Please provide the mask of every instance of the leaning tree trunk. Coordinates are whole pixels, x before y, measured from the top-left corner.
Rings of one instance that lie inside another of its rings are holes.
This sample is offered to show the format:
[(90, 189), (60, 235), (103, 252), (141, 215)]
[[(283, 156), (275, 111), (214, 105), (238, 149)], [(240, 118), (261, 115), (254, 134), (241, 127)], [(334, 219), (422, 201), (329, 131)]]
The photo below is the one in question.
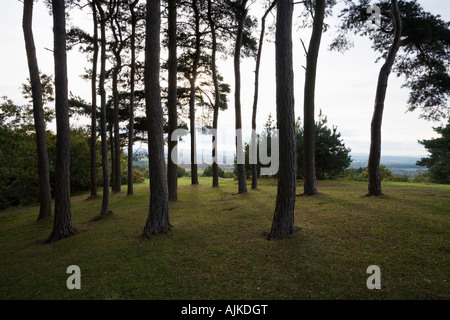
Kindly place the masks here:
[(400, 40), (402, 29), (402, 25), (397, 0), (392, 0), (393, 23), (394, 27), (394, 39), (385, 62), (383, 66), (381, 67), (378, 79), (373, 116), (371, 124), (371, 141), (368, 165), (368, 176), (369, 180), (368, 185), (368, 196), (377, 196), (382, 195), (381, 184), (380, 164), (381, 148), (381, 130), (383, 113), (389, 75), (390, 75), (393, 64), (400, 45)]
[(100, 120), (102, 167), (103, 189), (102, 203), (100, 215), (104, 216), (108, 214), (109, 202), (109, 177), (107, 136), (106, 119), (106, 93), (105, 89), (106, 57), (106, 26), (105, 15), (99, 0), (95, 0), (96, 5), (100, 15), (101, 39), (100, 75), (99, 82), (99, 89), (101, 100)]
[(248, 11), (246, 7), (247, 0), (241, 0), (240, 14), (238, 22), (238, 28), (236, 36), (236, 40), (234, 56), (235, 89), (235, 118), (236, 140), (237, 169), (238, 173), (238, 193), (243, 193), (247, 192), (246, 180), (245, 163), (241, 163), (239, 162), (245, 161), (245, 158), (240, 160), (239, 154), (242, 154), (242, 133), (241, 104), (241, 85), (240, 62), (241, 51), (244, 26)]
[(38, 217), (38, 221), (44, 218), (50, 217), (52, 213), (52, 203), (49, 170), (49, 164), (46, 139), (46, 132), (43, 107), (42, 89), (36, 52), (32, 28), (33, 4), (33, 0), (24, 0), (23, 23), (23, 30), (25, 42), (32, 91), (33, 105), (33, 110), (37, 150), (39, 186), (39, 195), (40, 209)]
[(168, 190), (165, 169), (163, 127), (163, 112), (161, 103), (160, 80), (160, 27), (161, 23), (160, 6), (160, 0), (147, 0), (146, 40), (145, 57), (145, 88), (146, 110), (148, 122), (148, 137), (150, 180), (150, 206), (147, 221), (143, 233), (144, 238), (149, 238), (153, 235), (164, 232), (169, 229)]
[(90, 192), (91, 196), (97, 196), (97, 89), (96, 85), (97, 75), (97, 66), (99, 46), (98, 45), (98, 30), (97, 11), (96, 6), (94, 0), (92, 3), (92, 11), (94, 28), (93, 39), (93, 48), (94, 48), (92, 65), (91, 86), (92, 103), (91, 120), (91, 129), (90, 152)]
[(168, 5), (168, 49), (169, 53), (168, 62), (168, 121), (169, 128), (168, 151), (168, 168), (167, 172), (168, 186), (168, 193), (169, 201), (177, 201), (178, 164), (177, 163), (178, 159), (172, 159), (172, 151), (177, 147), (178, 141), (172, 141), (171, 136), (178, 126), (177, 101), (177, 32), (177, 0), (169, 0)]
[(325, 0), (318, 0), (315, 2), (313, 28), (308, 50), (307, 55), (307, 63), (305, 76), (304, 99), (304, 195), (313, 195), (317, 193), (317, 186), (315, 164), (315, 122), (314, 118), (315, 110), (315, 87), (316, 79), (317, 63), (321, 39), (322, 35), (325, 10)]
[(212, 169), (213, 173), (212, 186), (217, 188), (219, 185), (219, 178), (218, 173), (219, 171), (217, 154), (217, 146), (218, 148), (217, 138), (218, 118), (220, 102), (220, 92), (216, 64), (217, 42), (216, 27), (212, 12), (212, 0), (208, 0), (208, 19), (211, 31), (212, 39), (212, 50), (211, 63), (212, 75), (214, 86), (214, 95), (213, 118), (213, 124), (212, 128), (214, 133), (212, 137)]
[[(252, 141), (253, 159), (257, 162), (257, 149), (256, 126), (257, 108), (258, 104), (259, 88), (259, 75), (261, 58), (264, 38), (265, 32), (265, 21), (267, 16), (270, 12), (275, 6), (278, 0), (274, 0), (270, 6), (266, 11), (263, 16), (261, 20), (261, 27), (259, 43), (256, 62), (255, 73), (255, 83), (254, 96), (252, 118)], [(257, 164), (252, 164), (252, 189), (257, 189)]]
[(56, 241), (73, 235), (71, 220), (70, 191), (70, 131), (69, 116), (68, 93), (67, 66), (66, 44), (65, 1), (57, 0), (52, 0), (53, 22), (54, 44), (55, 80), (55, 102), (56, 124), (57, 135), (56, 146), (56, 151), (55, 174), (56, 178), (55, 189), (55, 209), (53, 229), (48, 239), (49, 242)]
[(293, 4), (292, 0), (279, 0), (277, 6), (276, 39), (276, 86), (277, 108), (277, 124), (279, 132), (279, 159), (278, 184), (276, 204), (271, 231), (269, 237), (270, 240), (280, 239), (296, 231), (297, 230), (294, 224), (294, 209), (296, 197), (296, 133), (295, 128), (293, 66), (292, 53), (292, 24)]

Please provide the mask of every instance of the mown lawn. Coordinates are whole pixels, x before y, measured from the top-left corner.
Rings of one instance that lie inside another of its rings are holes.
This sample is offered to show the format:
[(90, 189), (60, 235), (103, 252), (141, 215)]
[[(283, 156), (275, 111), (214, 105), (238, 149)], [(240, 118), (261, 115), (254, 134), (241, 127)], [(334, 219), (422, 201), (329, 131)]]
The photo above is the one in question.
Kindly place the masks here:
[[(383, 197), (366, 197), (367, 183), (336, 180), (319, 182), (319, 195), (312, 197), (297, 196), (295, 222), (300, 231), (280, 241), (266, 241), (271, 226), (276, 194), (276, 179), (260, 179), (260, 188), (241, 195), (237, 194), (237, 182), (232, 180), (221, 180), (220, 188), (210, 188), (211, 180), (204, 178), (200, 179), (200, 185), (190, 186), (188, 177), (179, 180), (179, 201), (170, 205), (170, 218), (173, 230), (145, 241), (141, 236), (148, 212), (149, 184), (135, 185), (135, 195), (127, 197), (125, 186), (122, 193), (112, 195), (110, 208), (114, 213), (105, 219), (90, 221), (100, 212), (101, 198), (87, 200), (87, 195), (72, 197), (72, 221), (77, 235), (52, 244), (41, 244), (51, 231), (52, 220), (36, 222), (38, 206), (9, 209), (0, 213), (0, 299), (305, 299), (450, 299), (450, 186), (423, 185), (404, 183), (383, 183)], [(78, 265), (81, 270), (81, 290), (69, 290), (66, 286), (68, 265)], [(368, 290), (366, 268), (375, 264), (381, 268), (381, 290)], [(302, 191), (302, 181), (299, 181), (298, 194)]]

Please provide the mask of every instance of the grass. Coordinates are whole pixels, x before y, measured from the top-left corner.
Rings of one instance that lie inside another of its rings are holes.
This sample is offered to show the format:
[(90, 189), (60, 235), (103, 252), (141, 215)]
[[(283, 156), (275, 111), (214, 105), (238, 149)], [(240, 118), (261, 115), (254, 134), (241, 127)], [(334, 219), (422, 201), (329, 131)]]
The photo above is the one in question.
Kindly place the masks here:
[[(0, 213), (0, 299), (305, 299), (450, 299), (450, 186), (441, 186), (404, 183), (383, 183), (384, 197), (365, 197), (367, 183), (352, 181), (319, 181), (319, 195), (312, 197), (299, 196), (296, 203), (295, 222), (300, 231), (280, 241), (266, 241), (271, 226), (276, 194), (276, 179), (261, 179), (258, 190), (251, 190), (246, 194), (237, 195), (237, 183), (232, 180), (221, 180), (219, 188), (211, 188), (211, 179), (201, 178), (200, 185), (191, 186), (188, 178), (179, 179), (179, 201), (170, 205), (171, 231), (148, 240), (141, 238), (148, 211), (149, 193), (148, 184), (135, 185), (135, 195), (126, 197), (126, 191), (112, 195), (110, 206), (112, 214), (104, 219), (95, 219), (100, 211), (101, 197), (88, 200), (86, 195), (72, 197), (72, 221), (77, 235), (49, 245), (40, 243), (51, 233), (52, 220), (37, 222), (38, 206), (9, 209)], [(66, 268), (74, 264), (81, 268), (81, 290), (68, 290)], [(368, 290), (366, 268), (371, 265), (378, 265), (381, 270), (381, 290)], [(298, 192), (303, 191), (299, 180)]]

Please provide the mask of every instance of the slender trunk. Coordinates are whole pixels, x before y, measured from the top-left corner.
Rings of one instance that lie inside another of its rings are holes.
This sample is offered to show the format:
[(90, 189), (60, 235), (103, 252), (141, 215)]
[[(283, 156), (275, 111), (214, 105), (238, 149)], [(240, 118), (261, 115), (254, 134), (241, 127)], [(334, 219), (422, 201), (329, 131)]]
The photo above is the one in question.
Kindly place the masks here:
[(94, 28), (93, 41), (94, 50), (93, 55), (91, 82), (92, 105), (91, 118), (91, 129), (90, 152), (90, 192), (91, 196), (97, 196), (97, 155), (96, 151), (97, 141), (97, 98), (97, 89), (96, 85), (97, 71), (97, 65), (99, 48), (98, 43), (98, 30), (97, 11), (96, 6), (94, 2), (92, 2), (92, 11)]
[[(261, 29), (258, 49), (256, 62), (255, 73), (255, 83), (254, 96), (252, 118), (252, 133), (253, 159), (257, 160), (257, 147), (256, 126), (257, 126), (256, 122), (258, 101), (259, 89), (259, 75), (261, 58), (264, 38), (265, 32), (265, 21), (267, 16), (275, 6), (278, 0), (274, 0), (270, 6), (266, 11), (263, 16), (261, 20)], [(252, 189), (257, 189), (257, 164), (252, 164)]]
[(33, 0), (24, 0), (23, 23), (23, 30), (27, 55), (28, 66), (30, 75), (30, 79), (32, 91), (34, 121), (36, 137), (37, 153), (38, 166), (39, 186), (39, 195), (40, 209), (37, 221), (52, 216), (52, 203), (49, 170), (49, 164), (46, 139), (46, 132), (44, 116), (42, 93), (42, 89), (37, 58), (32, 28), (33, 4)]
[(195, 105), (196, 83), (197, 78), (198, 68), (200, 57), (201, 44), (200, 23), (200, 15), (196, 0), (192, 0), (192, 4), (195, 16), (196, 47), (195, 48), (194, 58), (191, 77), (190, 80), (190, 87), (189, 110), (190, 123), (191, 141), (191, 184), (198, 184), (198, 175), (197, 162), (196, 155), (197, 157), (196, 140), (195, 113)]
[(169, 50), (168, 65), (169, 70), (168, 73), (168, 116), (169, 134), (168, 145), (168, 169), (167, 173), (168, 185), (169, 201), (177, 201), (178, 165), (177, 163), (178, 159), (172, 159), (172, 151), (177, 147), (178, 141), (173, 141), (170, 139), (173, 132), (178, 128), (177, 113), (177, 41), (177, 0), (169, 0), (168, 17), (168, 52)]
[(110, 183), (111, 191), (113, 191), (112, 189), (116, 182), (116, 177), (114, 173), (115, 171), (115, 154), (114, 135), (114, 128), (112, 122), (109, 127), (109, 138), (110, 150), (110, 154), (111, 172), (110, 170), (111, 179)]
[(220, 101), (220, 92), (218, 79), (217, 74), (216, 59), (217, 47), (217, 43), (216, 28), (214, 20), (212, 13), (212, 0), (208, 0), (208, 18), (211, 31), (212, 39), (212, 52), (211, 63), (212, 75), (214, 86), (214, 95), (213, 118), (213, 126), (212, 128), (214, 133), (212, 139), (212, 168), (213, 174), (212, 187), (219, 187), (218, 167), (217, 150), (218, 145), (217, 140), (218, 118)]
[(107, 215), (109, 206), (109, 178), (108, 155), (107, 137), (106, 118), (106, 93), (105, 89), (106, 57), (106, 23), (104, 11), (99, 0), (94, 0), (100, 15), (101, 39), (100, 75), (99, 82), (99, 89), (101, 100), (100, 122), (101, 140), (102, 167), (103, 187), (102, 205), (100, 215)]
[(292, 49), (292, 22), (293, 4), (292, 0), (279, 0), (277, 6), (276, 39), (276, 86), (277, 108), (277, 124), (279, 132), (279, 161), (280, 165), (278, 173), (278, 183), (276, 203), (271, 231), (269, 237), (270, 240), (280, 239), (296, 231), (297, 230), (294, 224), (294, 211), (296, 196), (296, 140), (294, 105), (294, 93)]
[(114, 15), (111, 19), (111, 30), (113, 31), (114, 43), (112, 50), (115, 58), (115, 65), (113, 69), (112, 79), (113, 101), (113, 114), (114, 142), (114, 159), (113, 172), (112, 174), (114, 178), (113, 181), (112, 190), (115, 194), (121, 191), (121, 153), (120, 138), (119, 115), (119, 102), (118, 79), (122, 66), (122, 61), (121, 54), (123, 47), (123, 41), (121, 33), (121, 27), (118, 20), (118, 3), (114, 0), (113, 5), (116, 11)]
[(317, 192), (317, 186), (315, 164), (315, 121), (314, 117), (315, 111), (315, 90), (317, 63), (321, 39), (322, 35), (325, 10), (325, 0), (318, 0), (315, 2), (313, 28), (307, 55), (307, 63), (305, 75), (304, 100), (304, 195), (315, 195)]
[(377, 196), (382, 195), (381, 184), (380, 166), (381, 146), (381, 129), (384, 106), (389, 76), (399, 48), (402, 26), (397, 0), (391, 0), (394, 26), (394, 39), (385, 62), (380, 71), (377, 85), (374, 110), (371, 126), (371, 141), (368, 165), (368, 176), (369, 180), (368, 185), (368, 196)]
[(133, 188), (133, 155), (134, 133), (134, 117), (135, 83), (136, 63), (135, 65), (136, 53), (136, 49), (135, 45), (136, 39), (136, 29), (137, 19), (136, 15), (135, 8), (139, 0), (134, 1), (129, 3), (129, 7), (131, 15), (131, 35), (130, 39), (131, 55), (130, 85), (129, 129), (128, 140), (128, 164), (127, 171), (128, 175), (127, 184), (127, 195), (132, 195), (134, 191)]
[(150, 180), (150, 203), (147, 221), (143, 233), (144, 238), (149, 238), (153, 235), (164, 232), (169, 229), (168, 190), (165, 169), (164, 150), (163, 127), (163, 112), (161, 104), (160, 79), (160, 27), (161, 23), (160, 4), (160, 0), (147, 0), (146, 42), (145, 55), (145, 88), (146, 110), (148, 122), (148, 137)]
[(114, 146), (114, 158), (111, 160), (114, 161), (113, 170), (112, 174), (114, 178), (112, 188), (112, 192), (117, 193), (121, 191), (121, 170), (120, 161), (121, 149), (120, 145), (119, 116), (119, 108), (118, 85), (118, 72), (114, 71), (113, 74), (113, 109), (113, 126), (114, 136), (112, 141)]
[[(241, 108), (241, 86), (240, 63), (240, 59), (243, 33), (244, 29), (244, 23), (247, 16), (248, 11), (246, 8), (247, 0), (241, 0), (240, 16), (239, 17), (234, 56), (235, 87), (235, 117), (236, 139), (236, 151), (237, 155), (241, 153), (243, 148), (242, 143), (242, 131)], [(245, 163), (239, 163), (239, 156), (238, 158), (237, 168), (238, 174), (238, 193), (243, 193), (247, 192), (246, 180)]]
[(50, 242), (56, 241), (73, 235), (73, 231), (71, 221), (70, 184), (70, 130), (69, 117), (68, 94), (67, 65), (66, 44), (65, 1), (52, 0), (53, 22), (54, 44), (55, 82), (55, 102), (56, 124), (57, 135), (56, 146), (56, 151), (55, 174), (56, 178), (55, 191), (55, 209), (53, 229), (47, 241)]

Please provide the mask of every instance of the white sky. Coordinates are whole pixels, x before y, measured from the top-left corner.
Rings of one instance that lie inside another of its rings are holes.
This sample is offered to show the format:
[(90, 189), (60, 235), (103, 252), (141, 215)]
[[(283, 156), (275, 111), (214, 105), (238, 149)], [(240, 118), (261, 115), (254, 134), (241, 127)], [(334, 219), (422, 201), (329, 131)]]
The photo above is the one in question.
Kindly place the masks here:
[[(370, 125), (378, 73), (382, 62), (375, 64), (376, 53), (372, 52), (370, 40), (357, 36), (353, 37), (355, 46), (344, 54), (328, 51), (328, 47), (335, 33), (338, 23), (336, 10), (334, 16), (326, 19), (331, 28), (323, 35), (319, 58), (316, 89), (316, 115), (321, 109), (328, 118), (329, 126), (336, 125), (347, 147), (351, 148), (353, 153), (368, 153), (370, 141)], [(401, 89), (404, 80), (392, 74), (389, 81), (382, 127), (382, 155), (422, 156), (427, 151), (416, 141), (436, 136), (432, 128), (441, 124), (419, 119), (420, 111), (405, 113), (408, 89)], [(21, 24), (23, 4), (17, 0), (1, 0), (0, 8), (0, 97), (7, 96), (18, 104), (26, 103), (22, 96), (19, 88), (29, 75), (28, 71)], [(260, 94), (258, 112), (258, 132), (266, 121), (269, 113), (276, 114), (274, 44), (266, 42), (263, 51), (260, 79)], [(33, 28), (38, 57), (39, 67), (44, 73), (53, 74), (53, 53), (44, 48), (53, 49), (52, 18), (42, 0), (35, 3), (33, 22)], [(303, 118), (303, 94), (305, 57), (299, 38), (308, 45), (311, 29), (301, 30), (294, 26), (295, 102), (295, 114)], [(79, 77), (88, 66), (85, 56), (75, 49), (68, 54), (69, 90), (90, 102), (90, 84)], [(245, 131), (250, 129), (254, 86), (254, 72), (255, 64), (253, 58), (242, 61), (242, 117)], [(219, 130), (234, 128), (234, 78), (232, 56), (226, 61), (221, 62), (220, 71), (232, 89), (229, 99), (229, 110), (219, 115)], [(425, 10), (435, 14), (440, 14), (445, 21), (450, 20), (450, 2), (446, 0), (418, 0)], [(75, 23), (88, 31), (92, 30), (89, 12), (74, 15)], [(251, 6), (250, 14), (254, 14), (259, 20), (262, 11), (257, 10), (258, 4)], [(300, 24), (300, 7), (294, 14), (295, 20)]]

